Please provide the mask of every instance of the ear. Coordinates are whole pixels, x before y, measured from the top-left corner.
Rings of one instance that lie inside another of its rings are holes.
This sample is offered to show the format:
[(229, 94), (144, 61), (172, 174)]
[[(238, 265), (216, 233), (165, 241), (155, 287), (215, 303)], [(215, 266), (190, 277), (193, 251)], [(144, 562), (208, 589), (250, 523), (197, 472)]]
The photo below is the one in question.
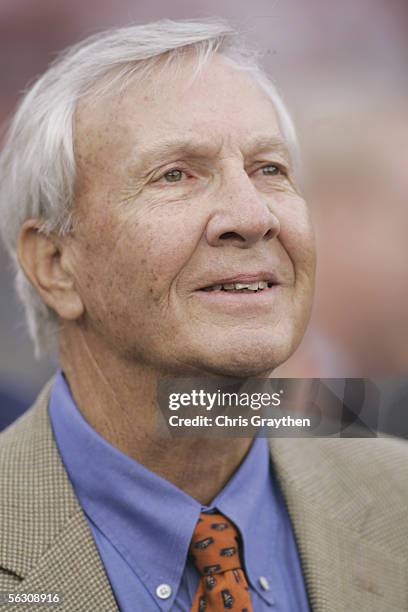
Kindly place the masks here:
[(46, 235), (39, 231), (40, 223), (38, 219), (29, 219), (21, 226), (17, 242), (17, 254), (19, 262), (26, 276), (38, 292), (43, 302), (57, 313), (61, 319), (74, 320), (80, 317), (84, 311), (83, 303), (75, 288), (74, 278), (70, 272), (64, 252), (64, 242), (53, 235)]

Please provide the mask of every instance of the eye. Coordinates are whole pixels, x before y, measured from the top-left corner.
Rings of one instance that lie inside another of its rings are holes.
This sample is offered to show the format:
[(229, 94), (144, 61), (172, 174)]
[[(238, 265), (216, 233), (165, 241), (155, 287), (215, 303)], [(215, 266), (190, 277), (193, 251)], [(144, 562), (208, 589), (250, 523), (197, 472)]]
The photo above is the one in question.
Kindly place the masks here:
[(184, 174), (183, 170), (177, 169), (173, 169), (163, 174), (163, 178), (166, 182), (170, 182), (174, 183), (175, 182), (179, 182), (182, 178)]
[(261, 168), (262, 172), (263, 175), (268, 176), (272, 176), (277, 175), (282, 173), (281, 169), (277, 166), (274, 164), (269, 164)]

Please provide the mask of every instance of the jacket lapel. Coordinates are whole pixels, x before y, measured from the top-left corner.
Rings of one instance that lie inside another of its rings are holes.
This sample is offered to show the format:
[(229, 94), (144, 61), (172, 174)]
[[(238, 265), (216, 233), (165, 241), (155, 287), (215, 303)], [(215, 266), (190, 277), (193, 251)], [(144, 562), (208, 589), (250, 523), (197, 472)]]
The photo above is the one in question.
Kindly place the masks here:
[(62, 610), (69, 612), (76, 612), (80, 610), (101, 610), (108, 612), (118, 612), (118, 607), (116, 603), (107, 577), (82, 510), (80, 509), (71, 518), (54, 540), (50, 548), (41, 558), (38, 564), (30, 571), (21, 584), (21, 591), (34, 592), (61, 593), (63, 600)]
[[(4, 537), (0, 551), (0, 567), (20, 578), (18, 591), (61, 593), (63, 602), (59, 609), (69, 612), (81, 610), (101, 610), (108, 612), (118, 612), (118, 608), (86, 519), (77, 499), (60, 457), (53, 435), (48, 415), (48, 399), (52, 380), (43, 391), (30, 411), (24, 415), (4, 434), (2, 448), (2, 465), (5, 474), (10, 476), (10, 483), (7, 488), (7, 503), (0, 503), (0, 520)], [(26, 606), (19, 604), (19, 609), (29, 612), (33, 604)]]
[(370, 514), (376, 511), (371, 493), (364, 483), (365, 474), (354, 471), (349, 465), (348, 456), (361, 444), (361, 440), (327, 439), (274, 438), (270, 440), (271, 454), (275, 472), (286, 502), (296, 538), (309, 601), (313, 612), (343, 612), (347, 610), (357, 610), (361, 612), (383, 612), (387, 610), (401, 611), (406, 609), (407, 600), (405, 568), (402, 561), (383, 548), (370, 542), (366, 534), (370, 532)]

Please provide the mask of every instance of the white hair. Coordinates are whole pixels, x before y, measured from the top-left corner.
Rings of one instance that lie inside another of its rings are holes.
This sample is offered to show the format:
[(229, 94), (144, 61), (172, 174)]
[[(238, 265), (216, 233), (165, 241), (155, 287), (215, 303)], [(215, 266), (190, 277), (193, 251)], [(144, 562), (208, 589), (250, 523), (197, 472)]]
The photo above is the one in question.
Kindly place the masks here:
[(44, 304), (18, 264), (16, 253), (16, 243), (20, 227), (26, 219), (37, 218), (41, 220), (41, 231), (66, 234), (72, 226), (75, 173), (75, 162), (73, 144), (73, 118), (79, 99), (91, 94), (98, 99), (119, 85), (125, 88), (129, 78), (150, 75), (164, 63), (182, 63), (185, 50), (194, 52), (198, 72), (211, 55), (217, 52), (238, 69), (247, 71), (270, 97), (276, 110), (280, 127), (296, 165), (298, 153), (295, 131), (287, 110), (275, 87), (259, 66), (257, 51), (248, 49), (239, 36), (225, 21), (217, 19), (172, 21), (164, 20), (153, 23), (113, 29), (92, 36), (64, 51), (25, 94), (11, 123), (0, 158), (0, 195), (1, 233), (15, 266), (17, 292), (25, 308), (28, 330), (33, 340), (37, 357), (56, 346), (59, 324), (57, 314)]

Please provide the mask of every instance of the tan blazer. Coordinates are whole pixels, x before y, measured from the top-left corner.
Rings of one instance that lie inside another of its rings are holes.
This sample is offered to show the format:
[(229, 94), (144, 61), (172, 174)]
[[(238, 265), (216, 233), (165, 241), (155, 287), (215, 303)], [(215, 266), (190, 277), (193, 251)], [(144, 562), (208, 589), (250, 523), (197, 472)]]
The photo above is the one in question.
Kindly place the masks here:
[[(311, 608), (315, 612), (408, 612), (408, 443), (392, 439), (292, 439), (271, 440), (272, 459), (292, 520)], [(118, 608), (85, 517), (74, 493), (55, 444), (48, 416), (49, 383), (30, 410), (0, 435), (0, 591), (63, 593), (62, 605), (38, 608), (31, 605), (2, 605), (0, 610), (20, 612), (38, 609), (71, 612), (114, 612)], [(149, 612), (138, 608), (136, 601), (134, 612)]]

